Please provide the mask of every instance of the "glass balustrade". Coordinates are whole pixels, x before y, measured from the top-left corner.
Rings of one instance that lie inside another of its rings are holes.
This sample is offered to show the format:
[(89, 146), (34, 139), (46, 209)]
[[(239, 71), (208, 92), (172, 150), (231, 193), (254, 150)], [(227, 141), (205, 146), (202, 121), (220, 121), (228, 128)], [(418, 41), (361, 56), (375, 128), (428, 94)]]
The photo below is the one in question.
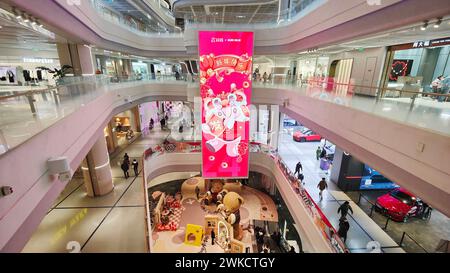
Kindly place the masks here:
[[(80, 108), (106, 92), (119, 92), (125, 87), (137, 86), (150, 83), (176, 83), (181, 85), (192, 84), (198, 86), (198, 76), (186, 74), (169, 75), (151, 74), (149, 75), (137, 75), (122, 77), (100, 76), (76, 77), (68, 77), (58, 80), (58, 86), (10, 87), (0, 87), (0, 154), (18, 145), (46, 128), (57, 121)], [(294, 93), (300, 96), (306, 96), (351, 108), (422, 128), (435, 131), (444, 135), (450, 135), (450, 94), (443, 94), (425, 93), (375, 87), (360, 86), (349, 83), (334, 82), (331, 78), (312, 78), (304, 82), (299, 81), (283, 80), (261, 82), (255, 81), (252, 86), (259, 92), (265, 92), (261, 89), (278, 89)], [(376, 89), (377, 96), (373, 97), (357, 95), (357, 91), (365, 88)], [(444, 98), (437, 102), (436, 97)]]

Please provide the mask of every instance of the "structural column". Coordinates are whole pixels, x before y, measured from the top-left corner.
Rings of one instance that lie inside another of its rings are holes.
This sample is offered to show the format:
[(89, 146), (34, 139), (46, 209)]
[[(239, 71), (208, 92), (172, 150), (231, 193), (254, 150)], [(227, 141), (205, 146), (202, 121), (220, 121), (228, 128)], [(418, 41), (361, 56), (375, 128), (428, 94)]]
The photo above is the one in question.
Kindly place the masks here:
[(82, 164), (82, 168), (84, 179), (84, 183), (87, 191), (87, 195), (91, 197), (95, 197), (104, 195), (110, 193), (114, 187), (106, 141), (104, 136), (102, 135), (93, 146), (88, 154)]
[(269, 133), (270, 131), (269, 138), (269, 143), (268, 143), (271, 147), (278, 148), (278, 142), (280, 130), (280, 117), (279, 106), (277, 105), (271, 105), (270, 114), (270, 126)]
[(91, 48), (87, 46), (78, 44), (73, 44), (57, 43), (57, 49), (61, 66), (65, 65), (69, 65), (73, 67), (73, 73), (75, 76), (90, 75), (95, 75), (95, 70), (94, 59), (92, 53)]

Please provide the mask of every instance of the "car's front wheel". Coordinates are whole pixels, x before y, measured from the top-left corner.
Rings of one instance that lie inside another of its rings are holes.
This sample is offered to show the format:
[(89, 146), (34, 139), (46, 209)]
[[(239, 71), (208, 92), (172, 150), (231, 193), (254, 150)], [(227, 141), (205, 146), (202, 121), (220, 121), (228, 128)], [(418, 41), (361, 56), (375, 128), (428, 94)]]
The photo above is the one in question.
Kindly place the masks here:
[(408, 221), (408, 217), (406, 214), (403, 218), (403, 222), (406, 223)]
[(306, 139), (304, 138), (300, 138), (300, 142), (306, 142)]

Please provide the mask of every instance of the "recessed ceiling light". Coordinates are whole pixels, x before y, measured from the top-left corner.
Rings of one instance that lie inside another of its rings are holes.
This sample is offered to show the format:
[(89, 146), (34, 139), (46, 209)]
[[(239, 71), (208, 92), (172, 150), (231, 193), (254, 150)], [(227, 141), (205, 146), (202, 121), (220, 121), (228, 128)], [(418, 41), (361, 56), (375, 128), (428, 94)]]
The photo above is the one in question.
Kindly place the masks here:
[(439, 28), (439, 26), (440, 26), (442, 21), (442, 17), (438, 17), (440, 18), (437, 18), (437, 20), (433, 26), (435, 28)]
[(424, 23), (421, 27), (420, 29), (423, 31), (427, 29), (428, 25), (428, 21), (424, 21)]

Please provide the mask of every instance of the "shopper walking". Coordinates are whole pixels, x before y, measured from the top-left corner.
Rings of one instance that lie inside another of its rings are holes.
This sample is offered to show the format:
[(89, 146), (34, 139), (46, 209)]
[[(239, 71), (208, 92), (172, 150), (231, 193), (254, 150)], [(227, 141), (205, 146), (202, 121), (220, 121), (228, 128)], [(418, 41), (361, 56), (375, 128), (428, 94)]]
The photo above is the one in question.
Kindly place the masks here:
[(154, 122), (153, 118), (151, 118), (149, 124), (149, 130), (152, 130), (154, 127)]
[(215, 241), (215, 236), (216, 238), (214, 230), (211, 230), (211, 245), (214, 245)]
[(348, 201), (345, 201), (338, 209), (337, 213), (341, 213), (341, 218), (346, 218), (347, 215), (349, 210), (353, 215), (353, 211)]
[(325, 180), (325, 178), (321, 178), (323, 179), (319, 182), (317, 187), (319, 188), (320, 192), (319, 191), (320, 201), (322, 201), (323, 197), (323, 191), (328, 188), (328, 186)]
[(319, 160), (320, 158), (320, 156), (322, 152), (322, 150), (320, 146), (319, 145), (316, 151), (316, 160)]
[(303, 170), (301, 162), (299, 161), (296, 165), (294, 175), (299, 174), (297, 173), (303, 172)]
[(132, 164), (134, 171), (136, 177), (137, 177), (139, 172), (138, 171), (138, 166), (139, 164), (137, 160), (135, 159), (134, 158)]
[(195, 188), (195, 190), (197, 201), (199, 199), (200, 189), (197, 185)]
[(121, 165), (122, 171), (123, 169), (125, 179), (128, 179), (129, 177), (129, 164), (128, 162), (124, 160), (122, 164)]
[(125, 153), (123, 159), (125, 163), (126, 161), (129, 166), (130, 160), (129, 162), (129, 157), (127, 153)]
[(347, 235), (348, 231), (350, 227), (348, 220), (344, 217), (342, 217), (341, 219), (340, 217), (339, 224), (338, 234), (343, 240), (345, 244), (347, 237)]

